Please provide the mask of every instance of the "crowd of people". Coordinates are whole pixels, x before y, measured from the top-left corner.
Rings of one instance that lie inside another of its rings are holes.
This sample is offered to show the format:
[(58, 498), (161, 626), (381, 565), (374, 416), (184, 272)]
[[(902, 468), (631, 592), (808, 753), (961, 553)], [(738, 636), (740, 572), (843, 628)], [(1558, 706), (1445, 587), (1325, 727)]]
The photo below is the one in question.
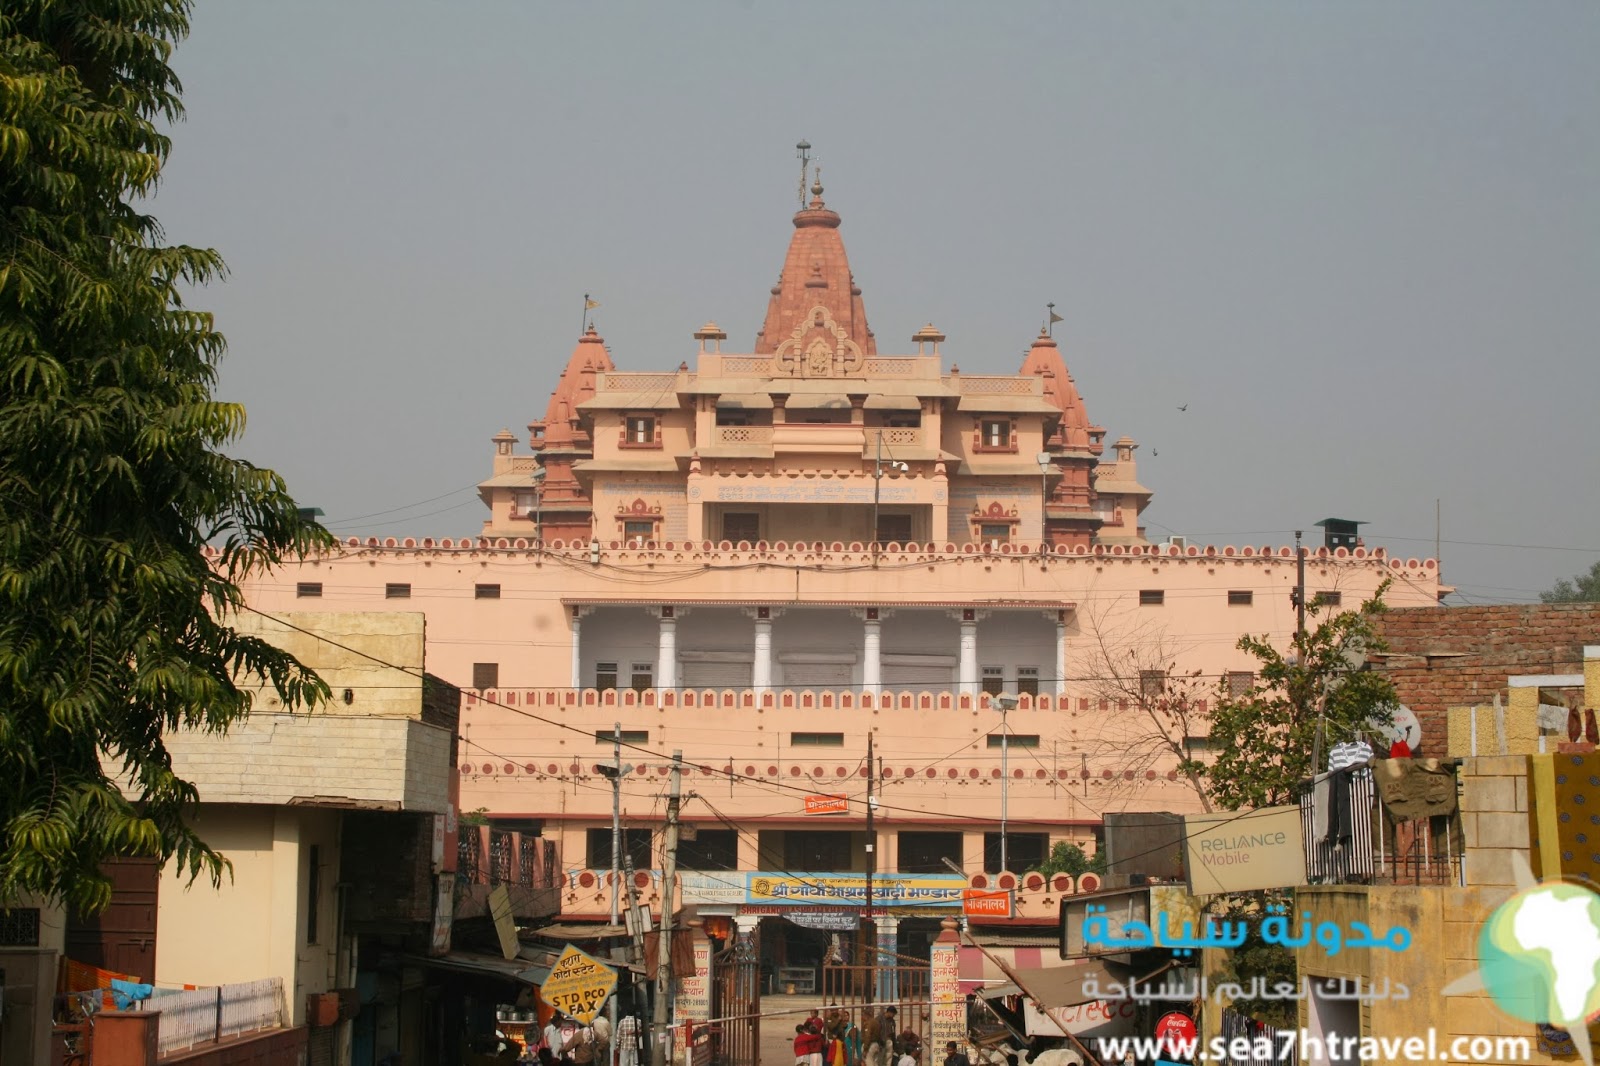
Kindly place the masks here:
[(574, 1018), (556, 1013), (539, 1033), (536, 1041), (531, 1040), (523, 1049), (518, 1062), (546, 1066), (639, 1066), (641, 1025), (634, 1014), (625, 1014), (619, 1017), (614, 1035), (609, 1019), (603, 1014), (597, 1015), (591, 1024), (583, 1024)]
[[(795, 1066), (921, 1066), (923, 1050), (921, 1037), (912, 1029), (900, 1029), (897, 1008), (889, 1005), (880, 1012), (870, 1007), (862, 1008), (859, 1026), (846, 1008), (830, 1008), (825, 1015), (816, 1009), (796, 1027), (794, 1042)], [(972, 1066), (969, 1058), (953, 1041), (947, 1044), (943, 1066)]]

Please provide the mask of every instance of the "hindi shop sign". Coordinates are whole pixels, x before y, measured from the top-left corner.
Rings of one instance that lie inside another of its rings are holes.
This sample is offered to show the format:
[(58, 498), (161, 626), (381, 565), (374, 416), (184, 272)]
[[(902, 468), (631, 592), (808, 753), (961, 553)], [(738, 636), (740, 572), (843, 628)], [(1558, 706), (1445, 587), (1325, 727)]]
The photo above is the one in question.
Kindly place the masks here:
[(963, 890), (962, 901), (964, 915), (968, 917), (989, 917), (1008, 918), (1012, 917), (1012, 893), (1008, 890), (990, 890), (970, 888)]
[(540, 985), (540, 996), (549, 1006), (586, 1024), (591, 1024), (617, 985), (618, 975), (615, 969), (569, 944), (554, 964), (547, 979)]
[(1238, 813), (1184, 817), (1186, 869), (1190, 891), (1197, 895), (1299, 886), (1307, 883), (1300, 811), (1297, 806), (1285, 806)]
[(847, 795), (835, 794), (822, 794), (804, 796), (804, 814), (809, 815), (821, 815), (846, 814), (849, 810), (849, 803)]

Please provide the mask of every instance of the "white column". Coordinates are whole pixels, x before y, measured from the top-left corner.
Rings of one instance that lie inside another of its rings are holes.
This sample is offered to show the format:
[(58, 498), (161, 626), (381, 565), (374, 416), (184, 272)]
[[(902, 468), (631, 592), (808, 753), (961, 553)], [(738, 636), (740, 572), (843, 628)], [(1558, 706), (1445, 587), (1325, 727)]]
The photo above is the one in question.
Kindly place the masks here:
[(571, 619), (571, 630), (572, 634), (571, 645), (571, 686), (575, 691), (583, 688), (581, 670), (581, 618), (574, 615)]
[(881, 694), (882, 682), (881, 659), (881, 621), (876, 618), (869, 618), (864, 621), (863, 640), (863, 653), (862, 688), (876, 697)]
[(770, 692), (772, 685), (772, 619), (759, 617), (755, 620), (754, 639), (754, 651), (752, 677), (752, 685), (758, 695)]
[(1058, 697), (1066, 694), (1067, 654), (1065, 642), (1066, 636), (1066, 624), (1064, 620), (1058, 620), (1055, 624), (1056, 675), (1055, 690)]
[(662, 608), (658, 632), (658, 654), (656, 674), (657, 687), (662, 690), (675, 689), (677, 685), (676, 638), (676, 620), (671, 614), (671, 608)]
[(980, 691), (980, 683), (977, 650), (977, 621), (964, 621), (960, 623), (958, 686), (959, 693), (976, 696)]

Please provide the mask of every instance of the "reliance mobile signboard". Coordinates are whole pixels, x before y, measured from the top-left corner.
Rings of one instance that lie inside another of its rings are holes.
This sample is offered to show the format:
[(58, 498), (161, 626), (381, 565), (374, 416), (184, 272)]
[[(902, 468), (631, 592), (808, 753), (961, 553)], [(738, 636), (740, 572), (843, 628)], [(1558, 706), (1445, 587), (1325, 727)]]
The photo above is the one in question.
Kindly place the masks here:
[(1185, 817), (1185, 870), (1190, 890), (1197, 895), (1289, 887), (1307, 884), (1300, 810), (1295, 805), (1226, 814)]

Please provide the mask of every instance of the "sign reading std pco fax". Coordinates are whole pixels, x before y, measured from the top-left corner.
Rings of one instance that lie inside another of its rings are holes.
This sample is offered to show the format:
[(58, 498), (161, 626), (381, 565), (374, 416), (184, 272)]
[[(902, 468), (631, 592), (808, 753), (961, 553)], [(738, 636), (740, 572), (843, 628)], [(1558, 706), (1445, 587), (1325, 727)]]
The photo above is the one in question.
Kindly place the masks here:
[(586, 1024), (592, 1023), (617, 985), (618, 975), (615, 969), (569, 944), (552, 967), (548, 977), (539, 988), (540, 996), (549, 1006)]
[(1196, 895), (1298, 886), (1306, 884), (1305, 852), (1303, 847), (1300, 809), (1296, 806), (1283, 806), (1222, 815), (1186, 816), (1184, 820), (1186, 871), (1191, 892)]

